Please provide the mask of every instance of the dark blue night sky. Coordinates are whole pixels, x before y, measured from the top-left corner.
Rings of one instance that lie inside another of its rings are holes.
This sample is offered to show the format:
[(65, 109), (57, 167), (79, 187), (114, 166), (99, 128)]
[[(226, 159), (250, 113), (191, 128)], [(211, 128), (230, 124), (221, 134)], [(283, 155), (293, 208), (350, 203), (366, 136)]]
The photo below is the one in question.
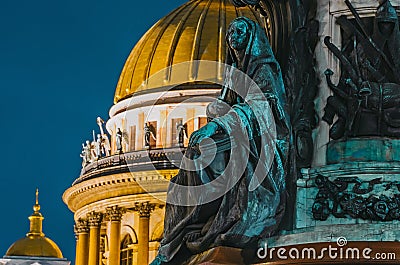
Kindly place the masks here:
[(0, 256), (4, 255), (9, 246), (18, 239), (25, 236), (29, 229), (28, 217), (32, 212), (36, 186), (40, 191), (41, 211), (45, 218), (44, 225), (44, 233), (58, 244), (66, 258), (74, 261), (75, 243), (73, 228), (73, 215), (61, 199), (63, 193), (79, 175), (81, 162), (79, 155), (81, 151), (81, 142), (91, 138), (93, 128), (97, 130), (96, 117), (108, 118), (108, 111), (113, 102), (114, 93), (120, 72), (129, 53), (138, 40), (155, 22), (186, 1), (182, 0), (131, 1), (77, 0), (61, 1), (3, 0), (0, 9), (0, 78), (1, 97), (0, 112), (1, 117), (0, 144), (0, 156), (2, 191), (0, 195), (2, 211), (1, 225)]

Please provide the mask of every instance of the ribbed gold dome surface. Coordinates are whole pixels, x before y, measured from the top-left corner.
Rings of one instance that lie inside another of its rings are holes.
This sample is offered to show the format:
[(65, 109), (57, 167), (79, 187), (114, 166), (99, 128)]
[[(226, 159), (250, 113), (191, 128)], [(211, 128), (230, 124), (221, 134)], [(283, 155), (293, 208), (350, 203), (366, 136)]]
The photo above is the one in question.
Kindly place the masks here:
[(20, 239), (10, 246), (6, 253), (6, 256), (20, 256), (41, 257), (64, 258), (61, 251), (54, 241), (50, 239), (43, 236), (27, 236), (27, 237)]
[[(225, 43), (225, 36), (226, 30), (232, 20), (239, 16), (246, 16), (262, 24), (264, 23), (257, 13), (249, 7), (241, 8), (236, 8), (227, 0), (192, 0), (178, 8), (156, 23), (139, 41), (133, 49), (126, 62), (117, 85), (114, 101), (115, 103), (139, 91), (173, 85), (187, 81), (193, 80), (193, 76), (201, 79), (201, 75), (220, 75), (219, 69), (209, 69), (205, 70), (198, 67), (182, 67), (158, 73), (159, 71), (176, 64), (201, 60), (224, 62), (226, 50)], [(158, 72), (156, 80), (147, 81), (149, 77)]]

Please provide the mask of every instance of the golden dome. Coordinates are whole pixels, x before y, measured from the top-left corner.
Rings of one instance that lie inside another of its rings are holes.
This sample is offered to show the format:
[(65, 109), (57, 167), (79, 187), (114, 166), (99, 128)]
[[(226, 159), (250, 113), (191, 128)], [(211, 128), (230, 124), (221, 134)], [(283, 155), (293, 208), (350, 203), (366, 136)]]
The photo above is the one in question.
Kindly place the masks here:
[(22, 256), (39, 257), (43, 257), (64, 258), (61, 251), (54, 241), (50, 239), (43, 236), (28, 236), (17, 241), (13, 244), (10, 247), (7, 251), (6, 256)]
[(19, 240), (12, 244), (6, 252), (6, 256), (19, 256), (42, 257), (63, 258), (62, 253), (58, 246), (50, 239), (45, 237), (44, 233), (42, 231), (42, 222), (44, 218), (40, 212), (39, 213), (40, 207), (38, 200), (38, 196), (39, 192), (36, 189), (36, 202), (33, 207), (34, 213), (29, 217), (30, 223), (30, 230), (26, 237)]
[[(192, 0), (173, 11), (154, 25), (139, 41), (130, 53), (120, 76), (117, 86), (114, 101), (115, 103), (130, 96), (136, 92), (186, 82), (202, 75), (221, 75), (220, 69), (200, 69), (200, 67), (181, 67), (174, 70), (166, 70), (162, 73), (158, 71), (183, 62), (192, 62), (198, 60), (225, 62), (225, 32), (231, 21), (239, 16), (246, 16), (262, 24), (264, 23), (257, 13), (249, 7), (239, 8), (234, 7), (229, 0)], [(161, 74), (157, 80), (153, 80), (149, 83), (148, 78), (156, 73)]]

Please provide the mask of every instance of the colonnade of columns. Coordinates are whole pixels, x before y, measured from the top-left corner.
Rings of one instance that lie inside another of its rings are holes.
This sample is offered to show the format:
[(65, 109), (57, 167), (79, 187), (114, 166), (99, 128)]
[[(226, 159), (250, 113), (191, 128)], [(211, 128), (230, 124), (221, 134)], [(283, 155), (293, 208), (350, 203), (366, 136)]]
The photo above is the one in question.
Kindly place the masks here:
[[(101, 229), (105, 222), (109, 222), (108, 255), (106, 265), (120, 265), (121, 225), (122, 216), (127, 210), (124, 208), (116, 206), (106, 208), (104, 213), (94, 211), (87, 214), (86, 218), (79, 219), (75, 222), (76, 246), (76, 256), (75, 265), (103, 265), (103, 255), (105, 252), (105, 246), (101, 236), (105, 236), (105, 232)], [(155, 204), (147, 202), (136, 203), (134, 207), (129, 209), (139, 213), (138, 249), (138, 256), (137, 265), (148, 265), (149, 241), (149, 228), (150, 214), (155, 208)]]

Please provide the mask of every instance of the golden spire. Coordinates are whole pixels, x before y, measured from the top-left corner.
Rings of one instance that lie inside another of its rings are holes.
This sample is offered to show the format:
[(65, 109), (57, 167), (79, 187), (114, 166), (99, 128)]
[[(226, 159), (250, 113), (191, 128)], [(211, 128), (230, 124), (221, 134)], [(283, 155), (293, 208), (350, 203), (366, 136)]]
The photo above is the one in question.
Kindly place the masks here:
[(39, 200), (39, 191), (37, 187), (36, 192), (36, 202), (34, 206), (33, 207), (34, 212), (37, 213), (38, 213), (40, 209)]
[(30, 230), (27, 234), (28, 237), (33, 236), (38, 236), (43, 237), (45, 236), (43, 232), (42, 231), (42, 222), (44, 218), (40, 212), (39, 213), (40, 208), (39, 201), (39, 191), (37, 187), (36, 192), (36, 197), (35, 204), (33, 207), (34, 213), (29, 217), (28, 218), (30, 221)]

